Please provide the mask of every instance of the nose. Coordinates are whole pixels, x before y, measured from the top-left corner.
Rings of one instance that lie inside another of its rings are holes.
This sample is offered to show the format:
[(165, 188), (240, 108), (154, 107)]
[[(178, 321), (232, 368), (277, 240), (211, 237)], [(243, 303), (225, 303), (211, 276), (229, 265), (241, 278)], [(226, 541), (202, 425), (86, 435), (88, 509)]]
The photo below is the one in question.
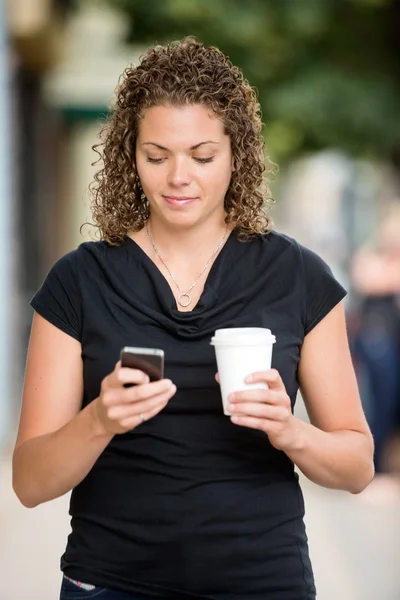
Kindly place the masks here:
[(185, 157), (178, 157), (171, 160), (170, 167), (168, 175), (168, 182), (171, 186), (178, 187), (184, 186), (189, 184), (191, 180), (190, 171), (190, 165)]

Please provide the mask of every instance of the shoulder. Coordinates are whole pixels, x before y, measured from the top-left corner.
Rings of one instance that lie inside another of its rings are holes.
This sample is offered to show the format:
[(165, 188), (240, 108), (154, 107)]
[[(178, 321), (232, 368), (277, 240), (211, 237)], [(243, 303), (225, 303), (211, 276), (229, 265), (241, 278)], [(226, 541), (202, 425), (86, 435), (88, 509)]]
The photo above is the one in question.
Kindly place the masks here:
[(93, 262), (93, 260), (100, 259), (118, 253), (121, 247), (119, 246), (111, 246), (103, 241), (88, 241), (82, 243), (74, 249), (61, 256), (54, 264), (54, 267), (61, 269), (77, 269), (82, 265)]
[(287, 235), (276, 230), (272, 230), (265, 234), (257, 236), (254, 240), (255, 244), (270, 258), (274, 260), (278, 259), (298, 266), (303, 260), (303, 250), (307, 250), (302, 245), (297, 242), (294, 238)]
[(96, 242), (85, 242), (56, 259), (48, 271), (45, 277), (45, 281), (52, 285), (59, 285), (68, 287), (79, 288), (80, 274), (86, 274), (96, 269), (95, 265), (103, 263), (105, 258), (112, 252), (112, 248), (102, 241)]
[(255, 238), (266, 244), (271, 245), (282, 248), (294, 248), (298, 246), (297, 241), (293, 238), (275, 229), (271, 229), (270, 231), (264, 234), (260, 235)]
[(64, 279), (70, 277), (74, 278), (77, 274), (78, 256), (78, 249), (75, 249), (68, 252), (56, 259), (49, 270), (47, 274), (47, 279)]
[(75, 249), (76, 259), (77, 261), (82, 260), (87, 260), (91, 256), (104, 256), (114, 252), (118, 251), (121, 246), (110, 246), (107, 242), (103, 241), (87, 241), (82, 243)]
[(262, 243), (272, 250), (275, 257), (281, 256), (288, 261), (304, 270), (307, 273), (316, 270), (330, 270), (328, 265), (321, 256), (314, 251), (300, 243), (294, 238), (275, 230), (273, 230), (268, 233), (260, 237)]
[(287, 235), (275, 229), (271, 229), (267, 233), (255, 236), (254, 241), (267, 247), (276, 249), (281, 251), (284, 250), (291, 250), (294, 252), (298, 252), (299, 244), (294, 238)]

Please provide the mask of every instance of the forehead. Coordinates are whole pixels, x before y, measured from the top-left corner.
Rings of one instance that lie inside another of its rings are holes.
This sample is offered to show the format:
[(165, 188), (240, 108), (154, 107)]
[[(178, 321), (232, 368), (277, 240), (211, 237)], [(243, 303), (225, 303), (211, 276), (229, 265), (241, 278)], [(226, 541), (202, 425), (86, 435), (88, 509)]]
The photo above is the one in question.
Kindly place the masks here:
[(162, 106), (155, 106), (147, 109), (139, 122), (139, 140), (142, 142), (150, 141), (159, 143), (167, 146), (172, 144), (188, 146), (198, 143), (202, 141), (211, 140), (219, 142), (228, 137), (224, 132), (224, 128), (222, 122), (215, 114), (212, 110), (201, 105), (190, 105), (182, 107)]

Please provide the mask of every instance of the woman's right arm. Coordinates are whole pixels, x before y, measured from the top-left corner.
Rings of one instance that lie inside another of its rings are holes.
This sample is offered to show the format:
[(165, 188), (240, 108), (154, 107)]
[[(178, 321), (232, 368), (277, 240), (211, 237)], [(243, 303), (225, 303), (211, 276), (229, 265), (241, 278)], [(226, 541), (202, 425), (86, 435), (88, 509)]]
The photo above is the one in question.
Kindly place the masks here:
[[(148, 377), (141, 371), (123, 368), (117, 363), (114, 371), (103, 380), (99, 397), (81, 410), (83, 394), (83, 375), (80, 343), (35, 313), (33, 321), (28, 351), (20, 423), (13, 458), (13, 485), (15, 493), (25, 506), (32, 507), (63, 495), (75, 487), (83, 480), (114, 435), (133, 429), (141, 423), (140, 413), (149, 419), (162, 410), (176, 391), (176, 387), (168, 379), (148, 384)], [(140, 384), (126, 389), (123, 383)]]

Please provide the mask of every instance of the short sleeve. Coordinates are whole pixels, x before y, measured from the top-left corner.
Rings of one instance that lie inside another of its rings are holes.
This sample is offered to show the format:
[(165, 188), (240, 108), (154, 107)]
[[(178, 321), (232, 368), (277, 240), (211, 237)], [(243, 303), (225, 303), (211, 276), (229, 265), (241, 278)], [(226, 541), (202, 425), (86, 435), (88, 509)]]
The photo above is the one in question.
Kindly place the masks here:
[(327, 263), (311, 250), (299, 244), (302, 258), (304, 278), (304, 307), (305, 312), (304, 321), (304, 335), (308, 334), (347, 294), (346, 290), (336, 279)]
[(75, 250), (60, 258), (51, 269), (46, 276), (42, 285), (32, 299), (30, 304), (35, 311), (51, 323), (61, 330), (81, 342), (82, 334), (81, 297), (79, 289), (77, 257), (77, 251)]

